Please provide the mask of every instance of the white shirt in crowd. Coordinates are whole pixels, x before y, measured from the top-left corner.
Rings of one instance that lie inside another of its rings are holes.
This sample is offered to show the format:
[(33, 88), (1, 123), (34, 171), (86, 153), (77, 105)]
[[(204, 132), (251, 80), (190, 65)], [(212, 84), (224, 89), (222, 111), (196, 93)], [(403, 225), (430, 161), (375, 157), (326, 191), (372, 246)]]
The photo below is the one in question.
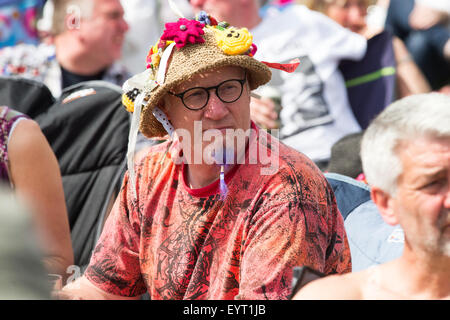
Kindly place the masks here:
[(360, 60), (365, 54), (367, 43), (365, 38), (342, 27), (322, 14), (309, 10), (306, 6), (295, 5), (281, 11), (272, 11), (266, 15), (261, 23), (251, 30), (254, 43), (259, 47), (254, 58), (264, 61), (282, 63), (287, 63), (295, 58), (300, 58), (300, 65), (294, 73), (289, 73), (272, 69), (272, 79), (269, 85), (274, 87), (280, 91), (281, 95), (281, 138), (283, 142), (305, 154), (314, 161), (327, 161), (330, 157), (332, 144), (344, 136), (361, 130), (354, 116), (348, 101), (346, 87), (342, 76), (337, 67), (341, 59)]

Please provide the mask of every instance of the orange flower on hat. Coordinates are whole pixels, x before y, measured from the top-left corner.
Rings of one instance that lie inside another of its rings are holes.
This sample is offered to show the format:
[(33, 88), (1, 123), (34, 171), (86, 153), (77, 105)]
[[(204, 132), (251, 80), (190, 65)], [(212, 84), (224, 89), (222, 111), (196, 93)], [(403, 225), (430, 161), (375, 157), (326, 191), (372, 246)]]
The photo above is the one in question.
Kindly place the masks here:
[(157, 68), (159, 64), (161, 58), (162, 52), (169, 44), (173, 42), (173, 41), (158, 40), (156, 44), (150, 48), (146, 59), (147, 65), (147, 69), (150, 68)]
[(153, 58), (154, 53), (153, 51), (154, 47), (151, 47), (146, 58), (147, 65), (147, 69), (152, 67), (153, 65), (152, 63), (153, 61), (152, 57)]

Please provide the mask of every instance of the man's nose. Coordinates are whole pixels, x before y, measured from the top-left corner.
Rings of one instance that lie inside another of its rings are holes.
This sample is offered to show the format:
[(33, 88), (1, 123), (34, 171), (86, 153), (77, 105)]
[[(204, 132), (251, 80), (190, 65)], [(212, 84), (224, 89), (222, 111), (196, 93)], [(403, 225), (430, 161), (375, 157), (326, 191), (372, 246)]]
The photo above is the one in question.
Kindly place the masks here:
[(120, 24), (122, 32), (125, 33), (129, 30), (129, 25), (124, 18), (123, 16), (121, 19), (121, 24)]
[(444, 208), (449, 209), (450, 209), (450, 177), (447, 181), (447, 186), (444, 197)]
[(364, 25), (365, 23), (365, 15), (361, 8), (357, 6), (353, 6), (349, 8), (348, 15), (348, 20), (351, 25), (360, 26)]
[(220, 100), (217, 96), (215, 91), (211, 89), (210, 93), (209, 100), (205, 108), (204, 117), (208, 118), (212, 120), (219, 120), (226, 116), (229, 112), (227, 105), (227, 104)]

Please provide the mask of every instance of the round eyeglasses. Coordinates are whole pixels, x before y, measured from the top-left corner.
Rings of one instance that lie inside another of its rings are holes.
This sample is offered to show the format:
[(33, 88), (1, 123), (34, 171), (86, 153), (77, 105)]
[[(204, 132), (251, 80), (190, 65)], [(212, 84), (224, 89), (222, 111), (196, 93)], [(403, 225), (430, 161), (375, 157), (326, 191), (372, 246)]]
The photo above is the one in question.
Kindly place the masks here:
[(215, 90), (215, 94), (222, 102), (227, 103), (231, 103), (237, 101), (241, 96), (243, 91), (243, 87), (246, 80), (246, 76), (244, 76), (244, 79), (233, 79), (227, 80), (222, 82), (216, 86), (206, 87), (197, 87), (191, 88), (183, 92), (177, 94), (170, 92), (169, 93), (181, 99), (185, 107), (191, 110), (199, 110), (204, 108), (208, 104), (210, 96), (210, 90)]

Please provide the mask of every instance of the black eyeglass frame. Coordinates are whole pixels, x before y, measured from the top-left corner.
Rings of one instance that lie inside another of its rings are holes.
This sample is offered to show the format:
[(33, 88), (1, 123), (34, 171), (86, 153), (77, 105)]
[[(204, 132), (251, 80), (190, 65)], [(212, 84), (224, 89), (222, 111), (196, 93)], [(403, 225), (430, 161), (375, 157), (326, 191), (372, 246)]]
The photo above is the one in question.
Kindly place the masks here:
[[(168, 93), (181, 99), (182, 102), (185, 107), (190, 110), (195, 111), (201, 110), (205, 108), (207, 105), (209, 101), (210, 97), (210, 90), (215, 89), (215, 93), (219, 100), (225, 103), (231, 103), (235, 102), (240, 99), (244, 90), (243, 89), (244, 85), (247, 80), (247, 72), (245, 72), (244, 77), (244, 79), (229, 79), (222, 82), (215, 86), (207, 87), (196, 87), (190, 88), (180, 93), (176, 94), (172, 92), (168, 91)], [(231, 101), (225, 101), (219, 96), (218, 92), (218, 88), (225, 83), (229, 82), (230, 81), (238, 81), (241, 85), (241, 91), (237, 98)], [(204, 89), (207, 93), (207, 98), (205, 103), (202, 107), (198, 108), (192, 108), (187, 105), (184, 100), (184, 95), (188, 92), (195, 89)]]

